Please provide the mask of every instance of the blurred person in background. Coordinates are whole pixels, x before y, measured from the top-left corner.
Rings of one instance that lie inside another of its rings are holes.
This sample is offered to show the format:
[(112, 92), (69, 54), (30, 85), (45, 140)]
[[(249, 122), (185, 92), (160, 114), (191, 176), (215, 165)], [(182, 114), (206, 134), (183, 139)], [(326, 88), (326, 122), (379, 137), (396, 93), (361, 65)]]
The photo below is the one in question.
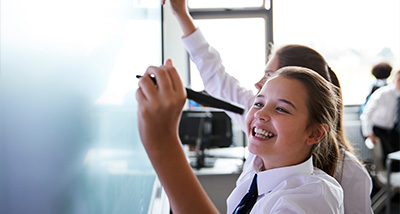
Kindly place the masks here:
[(361, 115), (363, 111), (365, 107), (365, 106), (373, 92), (374, 92), (381, 87), (387, 85), (387, 80), (390, 75), (392, 70), (392, 66), (388, 63), (384, 62), (382, 62), (373, 66), (372, 70), (371, 71), (372, 75), (376, 78), (371, 86), (370, 92), (369, 93), (366, 98), (366, 100), (364, 104), (360, 106), (360, 113)]
[[(360, 117), (362, 125), (362, 129), (363, 135), (371, 140), (374, 145), (380, 140), (383, 151), (383, 165), (385, 166), (387, 155), (392, 152), (399, 151), (400, 147), (400, 75), (400, 70), (395, 73), (393, 83), (382, 87), (376, 90), (371, 96), (367, 103), (363, 112)], [(394, 171), (400, 171), (400, 162), (393, 162), (392, 169)]]

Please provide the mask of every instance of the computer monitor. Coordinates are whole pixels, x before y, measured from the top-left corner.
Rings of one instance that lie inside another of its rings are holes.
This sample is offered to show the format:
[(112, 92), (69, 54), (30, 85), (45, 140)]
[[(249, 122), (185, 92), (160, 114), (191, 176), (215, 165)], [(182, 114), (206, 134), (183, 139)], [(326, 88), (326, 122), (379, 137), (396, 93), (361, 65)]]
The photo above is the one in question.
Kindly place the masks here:
[(183, 112), (180, 122), (179, 129), (179, 135), (182, 142), (184, 144), (195, 146), (197, 159), (196, 168), (206, 167), (204, 150), (211, 148), (216, 148), (231, 147), (233, 140), (232, 127), (232, 123), (231, 119), (227, 116), (225, 112), (221, 111), (196, 111), (188, 110)]

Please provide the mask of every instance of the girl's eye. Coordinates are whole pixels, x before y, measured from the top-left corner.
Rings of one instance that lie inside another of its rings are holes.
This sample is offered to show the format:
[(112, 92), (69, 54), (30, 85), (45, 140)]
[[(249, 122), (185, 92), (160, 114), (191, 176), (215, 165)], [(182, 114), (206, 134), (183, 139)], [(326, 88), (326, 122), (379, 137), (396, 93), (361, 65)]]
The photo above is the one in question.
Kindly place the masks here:
[(262, 108), (264, 105), (263, 104), (259, 102), (255, 102), (254, 105), (255, 107)]
[(288, 111), (280, 107), (277, 107), (276, 110), (280, 112), (286, 113), (290, 113)]

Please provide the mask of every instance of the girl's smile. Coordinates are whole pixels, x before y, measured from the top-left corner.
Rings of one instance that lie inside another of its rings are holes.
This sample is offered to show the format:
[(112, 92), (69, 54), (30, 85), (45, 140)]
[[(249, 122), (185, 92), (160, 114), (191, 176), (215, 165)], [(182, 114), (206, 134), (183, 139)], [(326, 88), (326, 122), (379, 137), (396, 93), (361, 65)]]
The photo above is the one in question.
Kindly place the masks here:
[(275, 136), (275, 134), (272, 134), (274, 133), (268, 131), (261, 128), (257, 128), (255, 126), (252, 130), (252, 136), (256, 138), (265, 139), (269, 139)]

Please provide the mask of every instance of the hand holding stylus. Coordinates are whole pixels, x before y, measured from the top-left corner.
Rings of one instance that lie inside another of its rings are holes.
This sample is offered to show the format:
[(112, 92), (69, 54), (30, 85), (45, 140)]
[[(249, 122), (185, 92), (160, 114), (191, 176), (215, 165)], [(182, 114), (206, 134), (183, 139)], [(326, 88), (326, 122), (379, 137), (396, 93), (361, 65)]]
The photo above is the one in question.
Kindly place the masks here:
[[(172, 63), (167, 61), (165, 64), (159, 67), (150, 66), (138, 83), (139, 87), (136, 93), (136, 98), (138, 102), (138, 124), (141, 137), (146, 142), (153, 142), (155, 137), (159, 140), (160, 136), (165, 137), (171, 135), (171, 133), (175, 133), (178, 127), (181, 114), (187, 96), (180, 78), (174, 67), (172, 67)], [(157, 84), (156, 86), (150, 76), (153, 75), (157, 78)]]
[[(196, 210), (200, 213), (217, 213), (218, 211), (213, 204), (200, 184), (187, 161), (187, 158), (182, 148), (178, 133), (178, 127), (183, 106), (187, 96), (179, 76), (169, 60), (163, 66), (157, 67), (149, 67), (139, 82), (139, 88), (136, 93), (136, 98), (138, 102), (138, 125), (141, 141), (156, 172), (158, 177), (166, 192), (170, 201), (171, 209), (176, 213), (190, 213), (191, 210)], [(152, 74), (157, 80), (156, 85), (151, 78)], [(186, 200), (190, 202), (182, 204), (181, 202)], [(191, 200), (187, 200), (189, 194)]]
[[(240, 114), (244, 114), (244, 109), (219, 99), (213, 97), (207, 94), (199, 92), (193, 91), (192, 89), (186, 88), (186, 90), (187, 98), (196, 102), (204, 106), (212, 107), (221, 109), (229, 111)], [(150, 75), (150, 79), (152, 80), (155, 85), (157, 85), (157, 83), (156, 79), (154, 75)], [(165, 66), (172, 66), (172, 60), (168, 59), (165, 64)], [(137, 74), (136, 78), (141, 78), (142, 76)]]

